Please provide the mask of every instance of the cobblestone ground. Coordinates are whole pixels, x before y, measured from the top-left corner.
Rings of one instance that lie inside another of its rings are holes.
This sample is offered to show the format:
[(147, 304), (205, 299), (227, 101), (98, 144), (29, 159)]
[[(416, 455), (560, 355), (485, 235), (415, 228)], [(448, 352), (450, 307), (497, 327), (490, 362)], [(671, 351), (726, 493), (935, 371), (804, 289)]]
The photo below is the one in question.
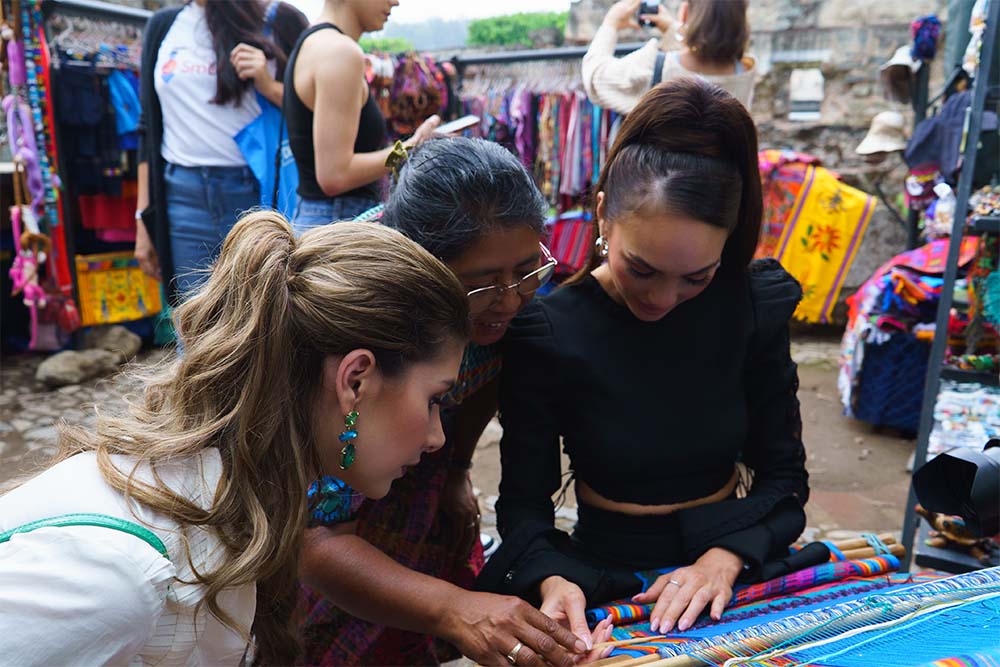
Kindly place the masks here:
[[(913, 442), (874, 431), (868, 426), (843, 416), (836, 388), (838, 341), (834, 338), (797, 338), (793, 343), (793, 355), (800, 366), (800, 395), (812, 491), (807, 511), (809, 524), (806, 536), (836, 539), (863, 531), (899, 532), (909, 477), (905, 468)], [(50, 390), (33, 378), (41, 356), (21, 355), (2, 359), (0, 370), (0, 487), (15, 478), (38, 468), (54, 453), (58, 421), (89, 426), (95, 419), (94, 406), (112, 407), (128, 389), (121, 376)], [(496, 535), (493, 507), (498, 493), (500, 426), (495, 420), (484, 434), (474, 460), (473, 477), (483, 511), (483, 530)], [(559, 527), (569, 530), (576, 519), (576, 503), (571, 488), (564, 505), (556, 514)], [(140, 361), (154, 361), (167, 353), (157, 350), (141, 354)]]

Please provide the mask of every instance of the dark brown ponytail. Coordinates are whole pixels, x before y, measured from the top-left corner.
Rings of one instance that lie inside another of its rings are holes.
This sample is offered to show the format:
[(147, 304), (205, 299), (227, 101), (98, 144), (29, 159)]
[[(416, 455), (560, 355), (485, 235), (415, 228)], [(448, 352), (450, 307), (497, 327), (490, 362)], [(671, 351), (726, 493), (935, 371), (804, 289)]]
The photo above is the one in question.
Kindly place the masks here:
[[(697, 78), (681, 78), (662, 83), (648, 92), (624, 121), (609, 153), (594, 192), (604, 192), (604, 211), (606, 223), (612, 223), (625, 214), (641, 214), (653, 210), (681, 214), (728, 230), (730, 234), (723, 251), (721, 272), (743, 272), (752, 259), (758, 240), (762, 214), (762, 199), (757, 157), (757, 135), (752, 119), (739, 101), (717, 86)], [(570, 279), (570, 283), (578, 281), (602, 264), (602, 259), (592, 247), (588, 264)], [(595, 239), (598, 233), (596, 197), (593, 212)]]

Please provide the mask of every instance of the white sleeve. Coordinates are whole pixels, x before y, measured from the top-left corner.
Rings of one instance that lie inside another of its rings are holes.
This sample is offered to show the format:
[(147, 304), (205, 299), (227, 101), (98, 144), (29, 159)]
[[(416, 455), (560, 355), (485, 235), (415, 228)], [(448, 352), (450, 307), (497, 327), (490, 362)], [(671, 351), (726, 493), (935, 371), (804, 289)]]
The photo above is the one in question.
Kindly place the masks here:
[(128, 663), (151, 637), (164, 607), (166, 588), (174, 573), (173, 565), (136, 537), (104, 528), (73, 527), (69, 528), (45, 528), (13, 537), (8, 543), (0, 545), (0, 665), (99, 665)]
[(649, 89), (658, 49), (656, 40), (650, 40), (638, 50), (619, 58), (614, 55), (618, 35), (613, 27), (602, 24), (596, 33), (582, 61), (581, 74), (584, 86), (591, 103), (623, 113), (631, 111), (645, 92)]

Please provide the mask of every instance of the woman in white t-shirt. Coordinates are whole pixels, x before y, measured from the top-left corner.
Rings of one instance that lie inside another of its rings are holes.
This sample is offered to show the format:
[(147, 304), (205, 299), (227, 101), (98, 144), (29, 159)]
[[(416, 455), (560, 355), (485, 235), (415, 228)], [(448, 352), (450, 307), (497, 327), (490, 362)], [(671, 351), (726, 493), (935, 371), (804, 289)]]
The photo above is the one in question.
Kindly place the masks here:
[(161, 665), (293, 664), (298, 646), (289, 624), (295, 601), (298, 554), (307, 516), (306, 486), (319, 475), (336, 475), (344, 494), (323, 510), (348, 522), (363, 496), (380, 499), (407, 468), (444, 444), (439, 407), (455, 381), (470, 324), (465, 289), (446, 266), (398, 232), (378, 225), (350, 223), (316, 228), (296, 239), (289, 224), (276, 212), (254, 212), (239, 221), (226, 240), (213, 272), (174, 313), (185, 355), (135, 373), (144, 390), (121, 414), (102, 415), (94, 432), (63, 429), (59, 462), (0, 498), (0, 663), (14, 665), (118, 664)]
[(142, 116), (140, 120), (136, 255), (144, 272), (163, 281), (173, 302), (196, 286), (241, 212), (260, 205), (259, 185), (233, 137), (261, 113), (257, 92), (280, 107), (283, 94), (282, 76), (290, 48), (309, 21), (297, 8), (274, 0), (191, 0), (186, 5), (161, 10), (152, 16), (145, 29), (141, 70)]

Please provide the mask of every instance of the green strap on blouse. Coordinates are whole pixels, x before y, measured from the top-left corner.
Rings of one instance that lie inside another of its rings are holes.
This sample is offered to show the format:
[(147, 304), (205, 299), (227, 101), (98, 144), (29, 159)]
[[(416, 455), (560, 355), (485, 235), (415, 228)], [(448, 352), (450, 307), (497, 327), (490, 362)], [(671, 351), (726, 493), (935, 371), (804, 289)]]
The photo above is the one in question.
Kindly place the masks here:
[(39, 528), (52, 527), (91, 526), (117, 530), (134, 536), (144, 541), (169, 560), (169, 556), (166, 547), (157, 535), (150, 530), (138, 524), (115, 517), (101, 514), (89, 513), (74, 513), (48, 518), (28, 523), (4, 532), (0, 532), (0, 544), (9, 541), (13, 535), (30, 532)]

